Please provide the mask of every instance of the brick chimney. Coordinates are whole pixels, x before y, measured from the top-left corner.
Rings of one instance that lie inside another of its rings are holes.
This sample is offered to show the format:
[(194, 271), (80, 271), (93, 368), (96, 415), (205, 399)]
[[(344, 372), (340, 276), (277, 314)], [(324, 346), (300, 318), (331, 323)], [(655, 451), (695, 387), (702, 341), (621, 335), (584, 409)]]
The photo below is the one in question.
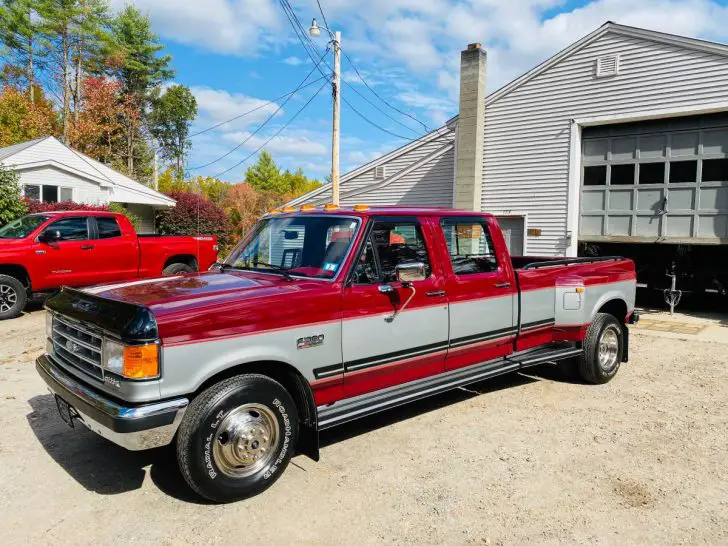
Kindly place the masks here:
[(485, 106), (486, 69), (486, 53), (479, 43), (468, 44), (467, 49), (461, 52), (460, 89), (460, 99), (457, 142), (457, 159), (455, 181), (454, 208), (480, 211), (481, 203)]

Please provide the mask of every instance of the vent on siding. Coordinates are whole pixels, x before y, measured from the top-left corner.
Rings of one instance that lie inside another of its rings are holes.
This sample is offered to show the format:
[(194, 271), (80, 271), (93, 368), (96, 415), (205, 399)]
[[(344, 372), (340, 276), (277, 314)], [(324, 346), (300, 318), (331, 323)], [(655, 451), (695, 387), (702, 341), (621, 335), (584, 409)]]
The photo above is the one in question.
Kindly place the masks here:
[(386, 178), (386, 166), (377, 166), (375, 169), (374, 178), (377, 180), (382, 180)]
[(601, 78), (615, 76), (619, 74), (619, 55), (608, 55), (597, 58), (596, 63), (596, 77)]

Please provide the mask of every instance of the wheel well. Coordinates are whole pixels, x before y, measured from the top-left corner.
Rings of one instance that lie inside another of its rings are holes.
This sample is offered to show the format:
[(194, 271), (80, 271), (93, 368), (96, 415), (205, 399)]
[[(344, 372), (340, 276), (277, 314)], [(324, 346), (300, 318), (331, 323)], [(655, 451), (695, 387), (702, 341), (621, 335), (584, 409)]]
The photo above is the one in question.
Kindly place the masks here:
[(278, 382), (286, 389), (293, 399), (296, 405), (301, 423), (308, 427), (316, 428), (316, 420), (317, 416), (316, 407), (311, 389), (305, 378), (294, 368), (288, 364), (276, 361), (260, 361), (243, 364), (229, 368), (207, 379), (196, 392), (195, 396), (213, 384), (234, 376), (247, 373), (253, 373), (267, 376)]
[(167, 259), (162, 269), (164, 269), (173, 264), (179, 263), (187, 265), (192, 268), (196, 271), (198, 270), (198, 265), (196, 257), (192, 255), (176, 255)]
[(18, 265), (2, 264), (4, 265), (0, 265), (0, 274), (4, 275), (11, 276), (17, 279), (30, 291), (31, 287), (31, 281), (26, 269), (22, 266)]
[(622, 325), (625, 321), (627, 316), (628, 310), (627, 304), (624, 300), (618, 299), (614, 299), (604, 303), (597, 313), (603, 313), (613, 315)]

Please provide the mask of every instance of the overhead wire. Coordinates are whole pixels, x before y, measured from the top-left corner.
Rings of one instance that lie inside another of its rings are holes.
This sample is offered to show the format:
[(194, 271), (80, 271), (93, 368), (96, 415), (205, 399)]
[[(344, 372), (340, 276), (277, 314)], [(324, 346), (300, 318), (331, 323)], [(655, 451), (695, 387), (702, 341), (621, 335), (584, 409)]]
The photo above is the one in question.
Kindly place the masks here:
[(191, 134), (188, 138), (192, 138), (218, 128), (253, 113), (279, 101), (295, 93), (319, 82), (327, 76), (322, 76), (309, 82), (304, 85), (293, 90), (274, 99), (267, 101), (252, 109), (237, 115), (231, 118)]
[(262, 144), (245, 158), (223, 171), (216, 174), (217, 177), (223, 175), (249, 160), (251, 158), (259, 152), (269, 143), (291, 124), (298, 116), (313, 100), (326, 86), (328, 82), (325, 82), (307, 101), (293, 116), (270, 137)]
[[(187, 172), (200, 169), (205, 168), (214, 164), (229, 156), (244, 145), (264, 128), (280, 111), (294, 95), (294, 94), (302, 89), (305, 83), (314, 71), (318, 68), (328, 51), (328, 47), (293, 93), (289, 94), (287, 98), (283, 101), (273, 113), (251, 133), (249, 134), (233, 148), (221, 156), (220, 156), (214, 160), (199, 166), (186, 169)], [(327, 81), (323, 84), (326, 85)]]
[[(290, 4), (289, 0), (280, 0), (280, 3), (298, 39), (312, 62), (315, 58), (315, 54), (319, 51), (316, 45), (311, 39), (305, 31), (301, 23)], [(427, 135), (420, 135), (416, 138), (405, 137), (389, 130), (374, 122), (360, 112), (348, 101), (342, 96), (342, 101), (346, 104), (361, 118), (374, 127), (383, 132), (400, 139), (414, 142), (426, 136)], [(368, 89), (374, 93), (379, 99), (389, 105), (388, 103), (365, 82), (363, 77), (353, 63), (350, 57), (342, 50), (352, 67)], [(372, 103), (368, 100), (366, 101), (381, 113), (391, 120), (408, 129), (418, 134), (415, 130), (397, 120)], [(397, 111), (413, 119), (423, 126), (429, 134), (432, 132), (425, 124), (413, 116), (395, 107), (392, 107)], [(343, 77), (342, 80), (346, 86), (355, 91), (361, 98), (366, 98), (348, 82)], [(444, 142), (450, 142), (453, 140), (440, 137), (432, 140)], [(334, 70), (325, 60), (324, 63), (329, 69)], [(322, 10), (321, 10), (326, 26), (328, 27)], [(318, 70), (323, 74), (322, 68)]]

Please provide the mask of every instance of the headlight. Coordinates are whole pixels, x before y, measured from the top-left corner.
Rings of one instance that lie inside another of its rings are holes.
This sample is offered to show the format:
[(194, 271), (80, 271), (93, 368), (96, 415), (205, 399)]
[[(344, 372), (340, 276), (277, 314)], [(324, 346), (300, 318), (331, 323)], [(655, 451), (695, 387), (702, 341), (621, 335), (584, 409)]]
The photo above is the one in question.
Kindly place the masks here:
[(46, 330), (46, 334), (47, 338), (52, 338), (53, 314), (47, 311), (46, 311), (45, 322)]
[(129, 379), (151, 379), (159, 377), (159, 349), (157, 343), (130, 346), (105, 338), (103, 348), (103, 365), (106, 370)]

